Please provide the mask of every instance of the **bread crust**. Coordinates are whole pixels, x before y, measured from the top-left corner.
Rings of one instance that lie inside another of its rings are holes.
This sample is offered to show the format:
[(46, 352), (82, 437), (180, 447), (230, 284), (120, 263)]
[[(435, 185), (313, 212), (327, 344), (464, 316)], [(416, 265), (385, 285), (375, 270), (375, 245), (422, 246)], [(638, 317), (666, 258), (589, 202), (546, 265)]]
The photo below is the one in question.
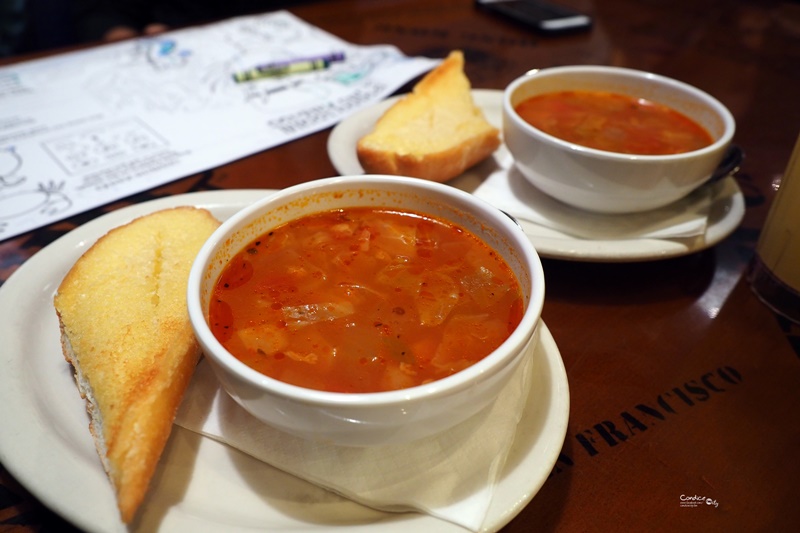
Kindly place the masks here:
[(90, 430), (103, 465), (114, 487), (122, 520), (127, 523), (133, 519), (145, 495), (171, 431), (174, 418), (199, 358), (199, 348), (189, 322), (185, 296), (189, 272), (194, 256), (219, 223), (208, 211), (189, 207), (180, 207), (152, 213), (112, 230), (98, 240), (75, 264), (62, 281), (54, 298), (54, 304), (59, 321), (63, 356), (73, 367), (79, 392), (86, 399)]
[(445, 182), (460, 175), (465, 171), (486, 159), (499, 147), (499, 141), (496, 137), (480, 135), (463, 142), (456, 146), (430, 154), (424, 154), (393, 152), (388, 152), (381, 147), (374, 147), (366, 144), (360, 147), (357, 158), (367, 174), (383, 174), (414, 177), (439, 182)]
[(464, 73), (464, 61), (462, 52), (453, 50), (442, 63), (420, 80), (410, 94), (400, 99), (379, 118), (373, 130), (357, 141), (356, 152), (360, 163), (366, 173), (410, 176), (441, 182), (454, 178), (491, 155), (501, 145), (499, 130), (489, 123), (472, 99), (470, 82)]

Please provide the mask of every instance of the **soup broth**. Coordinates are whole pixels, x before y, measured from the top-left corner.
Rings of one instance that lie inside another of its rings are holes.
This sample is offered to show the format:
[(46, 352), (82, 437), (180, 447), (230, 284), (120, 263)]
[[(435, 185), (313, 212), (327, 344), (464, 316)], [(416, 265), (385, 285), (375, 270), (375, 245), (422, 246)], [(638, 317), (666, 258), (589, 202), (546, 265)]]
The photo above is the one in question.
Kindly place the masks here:
[(592, 148), (613, 152), (643, 155), (664, 155), (688, 152), (703, 148), (714, 143), (712, 137), (704, 128), (688, 117), (669, 107), (647, 100), (609, 92), (591, 91), (560, 91), (534, 96), (523, 101), (514, 109), (525, 121), (544, 132), (569, 142)]
[(505, 261), (477, 236), (455, 225), (417, 213), (368, 208), (350, 208), (306, 216), (283, 225), (252, 241), (228, 263), (219, 277), (211, 298), (209, 311), (211, 331), (229, 352), (257, 371), (287, 383), (315, 389), (339, 392), (377, 392), (411, 387), (449, 376), (479, 361), (505, 341), (521, 320), (524, 308), (520, 284)]

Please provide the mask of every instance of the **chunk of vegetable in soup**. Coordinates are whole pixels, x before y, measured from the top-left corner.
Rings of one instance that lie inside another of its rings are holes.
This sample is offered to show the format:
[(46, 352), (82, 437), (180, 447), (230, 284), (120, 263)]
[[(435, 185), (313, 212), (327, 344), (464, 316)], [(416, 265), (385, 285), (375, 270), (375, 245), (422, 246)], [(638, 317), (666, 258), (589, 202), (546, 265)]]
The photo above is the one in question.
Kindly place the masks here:
[(544, 132), (566, 141), (592, 148), (613, 152), (643, 155), (662, 155), (689, 152), (711, 145), (714, 141), (708, 131), (690, 118), (667, 106), (643, 99), (620, 94), (596, 91), (576, 91), (546, 93), (529, 98), (516, 105), (515, 110), (525, 121)]
[(285, 224), (254, 240), (226, 265), (213, 291), (209, 310), (211, 330), (228, 351), (255, 370), (282, 381), (309, 388), (341, 392), (377, 392), (411, 387), (449, 376), (481, 360), (505, 341), (521, 320), (524, 305), (520, 285), (507, 263), (481, 239), (464, 229), (430, 217), (414, 213), (358, 207), (307, 216)]

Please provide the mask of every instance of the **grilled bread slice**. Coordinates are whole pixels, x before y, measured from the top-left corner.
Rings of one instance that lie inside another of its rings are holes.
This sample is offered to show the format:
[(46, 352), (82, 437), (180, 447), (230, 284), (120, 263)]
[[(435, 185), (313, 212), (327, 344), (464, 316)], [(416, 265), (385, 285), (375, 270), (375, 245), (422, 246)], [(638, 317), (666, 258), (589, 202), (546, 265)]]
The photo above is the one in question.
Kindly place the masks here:
[(54, 304), (59, 319), (63, 354), (73, 368), (79, 391), (87, 402), (91, 431), (99, 456), (115, 490), (122, 520), (127, 523), (133, 519), (147, 489), (171, 430), (174, 417), (199, 358), (199, 349), (189, 322), (186, 298), (188, 276), (194, 257), (219, 223), (208, 211), (189, 207), (179, 207), (149, 214), (110, 231), (85, 252), (64, 278), (55, 295)]
[(399, 100), (380, 117), (373, 130), (358, 141), (356, 149), (359, 162), (367, 173), (411, 176), (441, 182), (454, 178), (491, 155), (500, 145), (500, 131), (490, 124), (473, 101), (470, 83), (464, 72), (464, 59), (462, 51), (452, 51), (444, 61), (417, 83), (410, 94)]

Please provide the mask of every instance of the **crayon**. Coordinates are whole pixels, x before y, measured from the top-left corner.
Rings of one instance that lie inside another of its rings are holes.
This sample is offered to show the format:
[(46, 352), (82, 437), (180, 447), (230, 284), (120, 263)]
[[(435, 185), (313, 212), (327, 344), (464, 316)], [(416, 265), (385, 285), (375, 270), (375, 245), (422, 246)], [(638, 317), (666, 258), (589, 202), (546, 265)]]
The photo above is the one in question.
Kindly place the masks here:
[(343, 52), (334, 52), (334, 53), (316, 56), (296, 58), (268, 63), (263, 65), (257, 65), (255, 69), (268, 69), (288, 66), (292, 64), (321, 60), (331, 63), (344, 60), (345, 56)]
[(238, 83), (267, 78), (277, 78), (295, 74), (327, 69), (332, 62), (344, 60), (344, 53), (336, 53), (324, 56), (296, 59), (272, 63), (255, 67), (251, 69), (239, 72), (233, 74), (234, 81)]

